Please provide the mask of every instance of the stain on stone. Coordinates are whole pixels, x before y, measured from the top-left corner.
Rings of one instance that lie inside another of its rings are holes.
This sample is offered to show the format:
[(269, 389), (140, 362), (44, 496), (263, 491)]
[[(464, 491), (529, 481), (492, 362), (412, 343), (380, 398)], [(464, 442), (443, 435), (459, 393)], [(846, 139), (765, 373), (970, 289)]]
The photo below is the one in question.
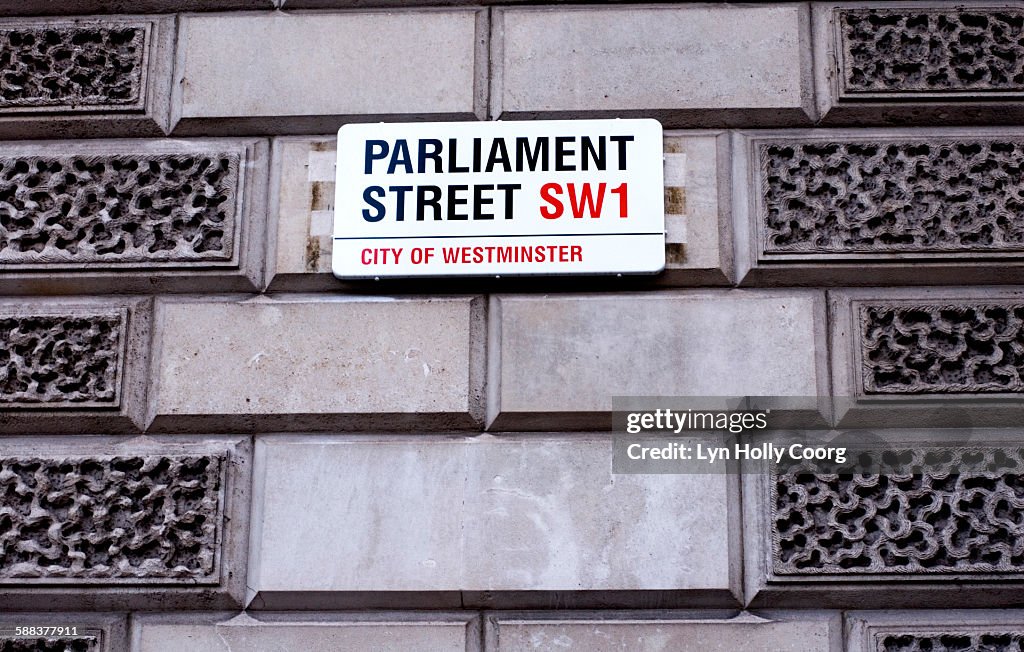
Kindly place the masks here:
[(685, 244), (679, 243), (666, 243), (666, 265), (680, 265), (686, 262), (686, 251)]
[(307, 272), (317, 272), (321, 253), (319, 237), (311, 237), (307, 239), (305, 266)]
[(681, 215), (686, 213), (686, 193), (685, 188), (679, 187), (665, 187), (664, 191), (665, 199), (665, 210), (666, 214), (675, 215)]
[[(310, 207), (312, 211), (323, 210), (330, 210), (333, 197), (333, 184), (328, 184), (324, 182), (316, 181), (311, 183), (311, 200)], [(332, 186), (330, 189), (328, 185)]]
[(674, 154), (683, 153), (683, 149), (681, 141), (674, 139), (664, 139), (664, 153), (670, 153)]

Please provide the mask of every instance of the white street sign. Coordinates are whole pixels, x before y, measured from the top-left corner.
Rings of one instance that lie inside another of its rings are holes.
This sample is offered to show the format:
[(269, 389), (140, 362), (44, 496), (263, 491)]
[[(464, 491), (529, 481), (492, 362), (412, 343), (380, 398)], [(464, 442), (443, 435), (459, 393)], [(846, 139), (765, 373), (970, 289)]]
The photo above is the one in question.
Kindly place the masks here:
[(335, 275), (345, 279), (426, 276), (541, 275), (656, 273), (663, 269), (665, 244), (662, 133), (661, 124), (651, 119), (605, 120), (347, 124), (339, 130), (332, 269)]

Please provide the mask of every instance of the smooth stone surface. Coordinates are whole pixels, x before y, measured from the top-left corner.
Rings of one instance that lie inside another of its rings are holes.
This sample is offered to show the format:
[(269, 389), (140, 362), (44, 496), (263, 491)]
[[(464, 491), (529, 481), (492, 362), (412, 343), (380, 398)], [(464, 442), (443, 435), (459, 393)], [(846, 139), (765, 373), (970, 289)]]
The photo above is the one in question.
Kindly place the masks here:
[(441, 438), (422, 436), (398, 438), (266, 436), (258, 439), (260, 477), (257, 482), (256, 501), (262, 524), (256, 532), (248, 585), (260, 595), (254, 604), (273, 609), (301, 592), (349, 594), (364, 592), (454, 592), (691, 591), (721, 597), (731, 591), (740, 568), (729, 559), (738, 532), (731, 522), (737, 511), (729, 475), (611, 475), (611, 436)]
[(522, 652), (544, 650), (563, 650), (570, 652), (730, 652), (737, 650), (752, 652), (826, 652), (841, 649), (842, 624), (838, 613), (811, 612), (762, 617), (744, 613), (732, 618), (716, 617), (709, 615), (666, 612), (646, 613), (595, 612), (556, 620), (549, 614), (537, 613), (530, 616), (494, 614), (487, 621), (487, 649), (497, 652)]
[(474, 298), (391, 299), (293, 295), (281, 301), (262, 298), (234, 301), (165, 299), (158, 302), (153, 428), (159, 430), (252, 428), (258, 431), (360, 427), (424, 427), (467, 428), (477, 423), (482, 339), (476, 332), (480, 318)]
[(562, 8), (506, 9), (497, 10), (493, 60), (502, 63), (492, 80), (492, 115), (502, 117), (632, 111), (663, 118), (668, 126), (730, 126), (756, 115), (763, 122), (809, 124), (811, 88), (809, 18), (806, 8), (795, 4), (780, 6), (745, 6), (578, 7)]
[(473, 120), (475, 106), (476, 10), (448, 10), (388, 12), (376, 11), (311, 14), (260, 13), (185, 15), (180, 30), (174, 120), (322, 116), (445, 115)]
[(205, 614), (197, 618), (188, 614), (144, 615), (135, 617), (133, 650), (140, 652), (179, 652), (183, 650), (201, 650), (205, 652), (278, 652), (284, 650), (310, 652), (335, 652), (339, 650), (372, 650), (376, 652), (403, 652), (409, 650), (429, 650), (433, 652), (477, 652), (479, 648), (479, 625), (473, 616), (440, 612), (434, 614), (404, 613), (323, 614), (313, 613), (267, 615), (256, 618), (243, 614), (219, 622)]
[[(501, 355), (490, 360), (489, 395), (489, 425), (490, 429), (542, 429), (556, 424), (610, 428), (613, 396), (750, 397), (827, 397), (824, 296), (820, 293), (797, 290), (789, 292), (716, 291), (661, 293), (654, 295), (593, 295), (499, 296), (493, 300), (491, 346)], [(815, 409), (812, 400), (804, 409)]]

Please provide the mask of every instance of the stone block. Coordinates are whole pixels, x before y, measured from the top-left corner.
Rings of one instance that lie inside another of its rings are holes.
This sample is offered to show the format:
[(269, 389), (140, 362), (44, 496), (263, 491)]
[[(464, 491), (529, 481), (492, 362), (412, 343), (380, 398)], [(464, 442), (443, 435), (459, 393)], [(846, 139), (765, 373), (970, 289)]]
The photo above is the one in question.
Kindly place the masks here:
[(751, 131), (735, 134), (736, 248), (738, 275), (743, 285), (808, 284), (838, 285), (943, 284), (1003, 284), (1024, 282), (1024, 232), (1017, 223), (1016, 189), (1024, 184), (1024, 131), (1000, 128)]
[(386, 429), (478, 429), (483, 414), (482, 399), (484, 333), (482, 301), (473, 297), (405, 299), (291, 295), (285, 298), (158, 299), (155, 318), (154, 373), (150, 418), (152, 430), (165, 432)]
[(532, 608), (578, 606), (668, 606), (695, 603), (723, 607), (738, 604), (737, 489), (736, 475), (611, 474), (612, 435), (579, 435), (570, 438), (541, 435), (463, 438), (450, 436), (264, 436), (257, 439), (256, 509), (263, 515), (253, 535), (249, 607), (257, 609), (416, 608), (463, 607)]
[(749, 607), (900, 608), (1006, 607), (1015, 605), (1024, 584), (1022, 534), (1024, 510), (1018, 499), (1024, 456), (1017, 429), (944, 430), (940, 429), (905, 429), (802, 433), (809, 440), (864, 446), (850, 455), (848, 470), (835, 473), (835, 467), (807, 464), (774, 470), (759, 462), (746, 463), (743, 476), (746, 595)]
[(809, 11), (804, 5), (793, 4), (781, 6), (694, 6), (507, 8), (493, 10), (491, 116), (498, 118), (652, 117), (661, 120), (666, 128), (689, 127), (778, 126), (811, 125), (813, 108), (810, 56)]
[(145, 411), (146, 380), (151, 302), (147, 299), (116, 299), (70, 298), (62, 301), (38, 299), (0, 299), (0, 429), (0, 433), (76, 433), (97, 430), (115, 433), (134, 432), (140, 427)]
[(485, 96), (482, 77), (486, 70), (486, 12), (474, 9), (419, 10), (310, 13), (187, 14), (181, 20), (171, 120), (175, 134), (229, 133), (322, 133), (335, 131), (342, 122), (384, 120), (471, 120), (483, 117)]
[(403, 652), (409, 650), (421, 650), (433, 652), (480, 652), (480, 623), (475, 614), (462, 612), (392, 612), (332, 613), (316, 612), (294, 613), (251, 613), (235, 615), (210, 613), (199, 615), (187, 613), (144, 614), (133, 617), (132, 648), (135, 652), (177, 652), (181, 650), (201, 650), (205, 652), (231, 652), (236, 649), (251, 652), (276, 652), (282, 650), (302, 650), (308, 652), (333, 652), (339, 650), (372, 650), (376, 652)]
[(133, 16), (76, 18), (0, 18), (0, 60), (4, 61), (5, 82), (0, 88), (0, 138), (65, 138), (111, 136), (163, 136), (169, 125), (170, 85), (176, 22), (172, 16)]
[(1018, 288), (986, 288), (853, 289), (829, 293), (835, 414), (839, 427), (1010, 427), (1019, 425), (1024, 417), (1024, 361), (1019, 353), (1024, 339), (1024, 291)]
[(838, 612), (768, 612), (756, 614), (742, 613), (738, 615), (688, 611), (642, 611), (638, 612), (598, 611), (555, 616), (550, 612), (490, 612), (485, 619), (485, 649), (497, 652), (520, 652), (555, 649), (571, 652), (609, 652), (627, 650), (638, 652), (721, 652), (737, 650), (771, 652), (837, 652), (842, 650), (842, 622)]
[[(627, 280), (635, 285), (724, 285), (730, 282), (732, 261), (731, 224), (728, 214), (728, 139), (721, 132), (667, 132), (665, 136), (665, 176), (667, 242), (666, 249), (667, 270), (662, 276), (650, 279), (635, 277)], [(268, 255), (267, 285), (271, 291), (314, 291), (334, 289), (366, 288), (368, 283), (345, 283), (333, 277), (331, 269), (335, 183), (336, 136), (317, 137), (284, 137), (275, 139), (273, 146), (275, 165), (271, 180), (271, 250)], [(410, 284), (435, 293), (438, 286), (460, 290), (472, 289), (475, 282), (449, 279), (404, 280), (373, 283), (374, 288), (380, 287), (406, 291)], [(487, 279), (487, 285), (477, 284), (482, 289), (504, 288), (510, 284), (536, 287), (537, 279)], [(577, 285), (582, 280), (577, 277), (571, 281)]]
[(0, 511), (9, 525), (0, 536), (0, 608), (7, 610), (201, 608), (228, 608), (238, 605), (245, 580), (251, 453), (249, 438), (126, 438), (75, 436), (31, 440), (0, 437)]
[(5, 226), (0, 235), (0, 291), (11, 294), (33, 294), (207, 290), (251, 290), (260, 288), (266, 199), (268, 146), (266, 141), (213, 139), (192, 141), (142, 140), (13, 142), (0, 144), (0, 196), (9, 197), (0, 214)]
[(954, 650), (982, 650), (994, 652), (1011, 652), (1024, 648), (1024, 613), (1020, 610), (988, 610), (968, 609), (964, 610), (923, 611), (905, 610), (898, 613), (875, 611), (856, 611), (845, 614), (848, 633), (846, 650), (850, 652), (901, 652), (913, 650), (930, 650), (934, 652), (950, 652)]
[(1024, 78), (1017, 63), (1024, 53), (1020, 38), (1024, 10), (1015, 5), (964, 5), (950, 1), (938, 0), (923, 6), (896, 6), (882, 2), (854, 3), (813, 3), (816, 98), (823, 125), (1019, 124), (1024, 115), (1020, 100), (1024, 95)]
[(826, 363), (824, 297), (818, 292), (795, 290), (786, 292), (694, 291), (638, 295), (595, 295), (499, 296), (492, 299), (488, 393), (489, 430), (610, 429), (613, 396), (746, 397), (794, 397), (787, 409), (804, 424), (827, 423), (828, 377)]
[[(42, 613), (19, 613), (9, 612), (0, 615), (0, 649), (10, 652), (66, 651), (71, 652), (122, 652), (128, 649), (127, 618), (125, 614), (104, 614), (80, 612)], [(17, 635), (17, 627), (47, 628), (40, 634)]]

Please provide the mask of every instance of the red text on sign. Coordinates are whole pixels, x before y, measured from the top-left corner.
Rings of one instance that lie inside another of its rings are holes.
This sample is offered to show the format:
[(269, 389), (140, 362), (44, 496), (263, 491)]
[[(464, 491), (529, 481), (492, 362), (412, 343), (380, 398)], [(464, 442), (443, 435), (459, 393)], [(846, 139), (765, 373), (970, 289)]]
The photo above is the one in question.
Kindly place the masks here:
[[(591, 218), (598, 218), (602, 215), (607, 183), (598, 183), (596, 193), (591, 183), (583, 183), (578, 189), (576, 184), (570, 183), (565, 185), (573, 218), (579, 219), (583, 217), (586, 212)], [(565, 207), (564, 201), (560, 198), (563, 193), (562, 185), (558, 183), (547, 183), (541, 187), (540, 194), (542, 200), (549, 205), (541, 205), (540, 212), (545, 219), (557, 219), (563, 215)], [(628, 205), (627, 184), (623, 183), (607, 192), (618, 196), (619, 204), (619, 218), (628, 218)]]

